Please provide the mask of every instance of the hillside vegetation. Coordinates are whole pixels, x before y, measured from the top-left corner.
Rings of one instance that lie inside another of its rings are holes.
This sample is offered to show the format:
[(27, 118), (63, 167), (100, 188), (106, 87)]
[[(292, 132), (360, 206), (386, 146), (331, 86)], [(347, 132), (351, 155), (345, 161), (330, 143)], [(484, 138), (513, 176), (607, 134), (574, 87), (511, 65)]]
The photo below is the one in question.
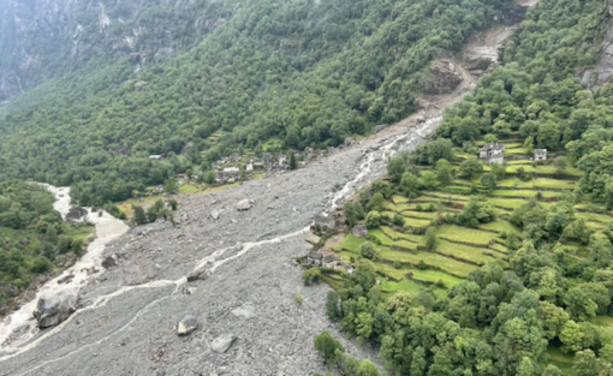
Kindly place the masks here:
[[(339, 290), (340, 304), (335, 303), (336, 293), (331, 293), (327, 303), (329, 317), (340, 322), (341, 329), (363, 341), (380, 345), (380, 357), (394, 374), (427, 375), (565, 375), (592, 376), (613, 374), (613, 327), (611, 323), (613, 288), (613, 144), (611, 137), (611, 85), (593, 93), (580, 87), (574, 74), (594, 63), (609, 16), (601, 1), (540, 0), (503, 51), (505, 65), (482, 79), (473, 93), (447, 112), (435, 138), (412, 153), (389, 160), (387, 181), (378, 181), (360, 194), (358, 200), (345, 206), (344, 214), (349, 225), (364, 224), (368, 229), (368, 239), (347, 235), (335, 249), (345, 262), (352, 262), (357, 269), (351, 274), (324, 271), (324, 278)], [(476, 158), (483, 144), (497, 142), (506, 145), (504, 164), (489, 164)], [(340, 351), (329, 355), (344, 374), (354, 374), (346, 356)], [(533, 161), (535, 148), (549, 150), (546, 161)]]
[(73, 225), (63, 222), (61, 214), (53, 209), (53, 195), (40, 185), (25, 183), (18, 180), (8, 180), (0, 184), (0, 315), (4, 314), (6, 300), (15, 296), (29, 286), (35, 280), (38, 275), (59, 270), (71, 262), (76, 254), (80, 254), (83, 250), (87, 237), (93, 234), (93, 226), (87, 224)]
[[(148, 66), (135, 75), (127, 58), (95, 70), (79, 70), (53, 82), (53, 93), (44, 85), (28, 94), (35, 98), (38, 90), (48, 94), (21, 110), (20, 103), (29, 101), (27, 95), (0, 111), (1, 130), (2, 172), (5, 176), (28, 178), (74, 187), (73, 193), (82, 204), (96, 204), (127, 199), (134, 190), (142, 191), (188, 169), (207, 171), (213, 161), (240, 146), (257, 151), (265, 141), (275, 139), (287, 148), (324, 147), (341, 143), (347, 135), (367, 133), (374, 125), (396, 121), (414, 109), (414, 99), (429, 78), (429, 64), (442, 49), (453, 50), (460, 48), (472, 31), (483, 28), (493, 21), (495, 12), (505, 5), (501, 0), (331, 1), (298, 0), (291, 2), (276, 0), (259, 0), (241, 4), (226, 22), (189, 51), (163, 63)], [(168, 162), (150, 161), (149, 154), (166, 154)], [(207, 140), (222, 131), (223, 136), (213, 144)]]

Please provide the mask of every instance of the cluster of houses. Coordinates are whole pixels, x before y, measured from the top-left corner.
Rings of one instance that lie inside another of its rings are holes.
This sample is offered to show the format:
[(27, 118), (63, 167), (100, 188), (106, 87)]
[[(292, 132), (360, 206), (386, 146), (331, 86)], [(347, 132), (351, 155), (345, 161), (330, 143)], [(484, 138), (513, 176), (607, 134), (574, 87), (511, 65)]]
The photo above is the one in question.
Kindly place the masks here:
[[(479, 159), (487, 161), (489, 166), (493, 164), (503, 164), (505, 160), (504, 155), (506, 148), (504, 144), (495, 142), (485, 144), (479, 152)], [(534, 154), (533, 161), (540, 161), (547, 160), (547, 149), (535, 149)]]

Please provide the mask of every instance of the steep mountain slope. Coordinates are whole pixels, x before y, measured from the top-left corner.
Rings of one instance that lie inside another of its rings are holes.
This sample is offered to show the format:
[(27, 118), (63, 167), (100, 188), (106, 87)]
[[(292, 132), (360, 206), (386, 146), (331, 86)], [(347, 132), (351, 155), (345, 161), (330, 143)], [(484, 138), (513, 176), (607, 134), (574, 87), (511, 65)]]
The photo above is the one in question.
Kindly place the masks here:
[[(397, 121), (415, 108), (414, 100), (433, 76), (429, 64), (443, 49), (459, 49), (471, 32), (494, 22), (495, 17), (505, 21), (503, 9), (511, 3), (495, 0), (397, 1), (300, 1), (258, 0), (240, 6), (229, 20), (189, 52), (133, 74), (133, 61), (127, 58), (95, 71), (71, 73), (54, 83), (52, 95), (43, 96), (39, 104), (19, 111), (21, 101), (28, 102), (28, 94), (4, 109), (0, 146), (4, 159), (2, 173), (67, 185), (78, 184), (73, 192), (85, 204), (125, 199), (131, 191), (162, 182), (174, 172), (182, 172), (188, 168), (207, 170), (211, 162), (240, 145), (253, 150), (272, 137), (286, 146), (300, 149), (306, 146), (324, 147), (339, 144), (347, 135), (368, 132), (375, 124)], [(190, 153), (177, 164), (148, 161), (148, 154), (180, 153), (188, 143)], [(214, 147), (209, 148), (205, 140), (217, 130), (225, 134)]]
[(107, 65), (122, 57), (128, 57), (132, 69), (137, 70), (143, 66), (177, 54), (198, 42), (207, 34), (230, 18), (236, 9), (238, 2), (230, 0), (221, 2), (203, 0), (195, 1), (128, 1), (106, 0), (101, 1), (51, 0), (6, 0), (0, 7), (0, 48), (3, 52), (0, 58), (0, 105), (47, 80), (84, 67), (85, 72)]

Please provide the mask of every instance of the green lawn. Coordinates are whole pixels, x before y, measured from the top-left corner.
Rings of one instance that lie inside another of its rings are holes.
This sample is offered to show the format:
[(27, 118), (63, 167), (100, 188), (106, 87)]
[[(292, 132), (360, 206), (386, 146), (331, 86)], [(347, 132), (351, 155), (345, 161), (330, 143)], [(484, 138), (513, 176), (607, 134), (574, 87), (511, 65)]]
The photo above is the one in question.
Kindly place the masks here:
[(393, 203), (395, 204), (399, 204), (408, 203), (409, 201), (410, 200), (406, 197), (398, 195), (394, 195), (392, 198)]
[(576, 187), (576, 182), (571, 181), (567, 180), (563, 180), (548, 178), (539, 178), (531, 180), (524, 182), (517, 178), (507, 178), (498, 182), (498, 188), (512, 188), (516, 187), (519, 188), (542, 189), (572, 190)]
[(572, 367), (573, 356), (564, 353), (558, 348), (554, 346), (549, 346), (546, 352), (549, 361), (548, 362), (558, 367), (562, 371), (563, 375), (570, 376), (574, 376), (575, 372)]
[(437, 235), (453, 241), (457, 241), (480, 245), (487, 246), (490, 242), (490, 241), (496, 238), (496, 234), (491, 233), (468, 228), (454, 225), (442, 225), (437, 231)]
[(393, 250), (387, 247), (379, 246), (378, 248), (381, 254), (381, 259), (391, 262), (398, 261), (416, 266), (422, 261), (428, 266), (461, 278), (465, 278), (470, 272), (477, 269), (478, 267), (451, 259), (440, 255), (428, 252), (422, 252), (412, 253)]
[(500, 189), (492, 191), (491, 196), (499, 196), (520, 197), (529, 198), (534, 197), (540, 192), (543, 198), (556, 198), (560, 196), (560, 192), (550, 191), (526, 190), (503, 190)]
[[(459, 244), (452, 243), (442, 240), (441, 240), (437, 246), (436, 251), (448, 256), (458, 258), (472, 262), (482, 266), (495, 261), (495, 259), (482, 253), (488, 251), (482, 248), (478, 248)], [(500, 259), (503, 257), (499, 256), (496, 258)], [(491, 252), (489, 253), (496, 254)]]
[(518, 228), (509, 222), (501, 219), (496, 220), (488, 223), (480, 224), (479, 228), (496, 231), (500, 233), (504, 232), (509, 233), (515, 233), (518, 235), (520, 235), (522, 231)]

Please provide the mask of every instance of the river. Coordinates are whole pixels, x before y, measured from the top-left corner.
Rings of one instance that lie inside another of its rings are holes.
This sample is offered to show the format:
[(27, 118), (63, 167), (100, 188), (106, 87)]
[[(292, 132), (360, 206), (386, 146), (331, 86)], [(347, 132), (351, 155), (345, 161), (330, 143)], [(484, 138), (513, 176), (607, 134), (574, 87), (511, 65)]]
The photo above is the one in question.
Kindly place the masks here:
[[(127, 232), (129, 228), (124, 222), (115, 218), (103, 210), (101, 217), (98, 212), (92, 213), (91, 208), (86, 208), (88, 213), (86, 217), (87, 221), (95, 224), (96, 237), (87, 247), (86, 251), (74, 265), (65, 270), (61, 274), (45, 283), (38, 291), (35, 299), (27, 303), (6, 317), (0, 324), (0, 351), (11, 353), (15, 347), (26, 342), (38, 332), (36, 321), (33, 316), (39, 298), (43, 296), (50, 296), (70, 290), (78, 290), (101, 273), (102, 255), (107, 244)], [(64, 219), (70, 208), (70, 187), (57, 187), (45, 184), (45, 187), (55, 196), (54, 209), (61, 213)], [(57, 281), (70, 275), (74, 276), (71, 281), (61, 284)]]

